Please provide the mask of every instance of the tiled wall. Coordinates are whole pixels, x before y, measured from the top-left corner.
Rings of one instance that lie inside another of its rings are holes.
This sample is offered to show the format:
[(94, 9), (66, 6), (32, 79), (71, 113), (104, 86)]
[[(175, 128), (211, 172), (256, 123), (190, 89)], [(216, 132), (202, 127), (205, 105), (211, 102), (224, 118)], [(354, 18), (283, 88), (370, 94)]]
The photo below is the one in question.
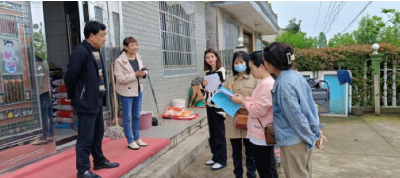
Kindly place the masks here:
[(48, 54), (48, 61), (54, 63), (65, 71), (66, 71), (66, 67), (69, 61), (69, 55), (68, 48), (66, 23), (64, 11), (64, 3), (61, 1), (49, 1), (47, 2), (43, 2), (44, 8), (45, 28), (47, 44)]
[[(160, 26), (159, 23), (159, 6), (158, 1), (137, 2), (135, 1), (122, 1), (123, 15), (124, 37), (133, 36), (138, 40), (139, 46), (139, 53), (143, 61), (143, 64), (149, 68), (150, 75), (157, 99), (160, 112), (163, 113), (171, 103), (173, 99), (185, 99), (188, 104), (189, 90), (191, 86), (191, 81), (198, 75), (188, 75), (183, 77), (165, 78), (163, 76), (163, 71), (161, 51)], [(199, 76), (203, 77), (205, 73), (203, 71), (204, 52), (206, 47), (205, 26), (205, 2), (194, 2), (196, 5), (196, 18), (198, 65)], [(152, 111), (156, 115), (156, 110), (154, 100), (150, 90), (150, 86), (147, 79), (144, 82), (144, 90), (142, 110), (145, 111)]]

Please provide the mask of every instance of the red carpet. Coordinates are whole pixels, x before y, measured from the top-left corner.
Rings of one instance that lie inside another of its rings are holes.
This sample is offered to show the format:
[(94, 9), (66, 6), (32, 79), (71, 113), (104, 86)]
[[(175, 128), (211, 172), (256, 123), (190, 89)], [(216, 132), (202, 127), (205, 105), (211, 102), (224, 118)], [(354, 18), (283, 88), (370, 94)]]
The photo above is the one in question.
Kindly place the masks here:
[[(92, 167), (92, 172), (99, 175), (104, 178), (115, 178), (120, 177), (127, 173), (140, 164), (146, 161), (151, 156), (156, 154), (170, 144), (170, 140), (165, 138), (140, 138), (149, 145), (147, 147), (143, 147), (136, 151), (128, 149), (126, 139), (112, 140), (109, 138), (104, 138), (103, 143), (103, 153), (110, 162), (117, 162), (121, 164), (118, 168), (110, 169), (102, 169), (97, 171), (93, 170), (93, 164), (91, 161)], [(76, 178), (77, 176), (75, 152), (75, 148), (74, 148), (43, 160), (37, 163), (27, 166), (16, 171), (2, 176), (2, 178), (72, 178)]]

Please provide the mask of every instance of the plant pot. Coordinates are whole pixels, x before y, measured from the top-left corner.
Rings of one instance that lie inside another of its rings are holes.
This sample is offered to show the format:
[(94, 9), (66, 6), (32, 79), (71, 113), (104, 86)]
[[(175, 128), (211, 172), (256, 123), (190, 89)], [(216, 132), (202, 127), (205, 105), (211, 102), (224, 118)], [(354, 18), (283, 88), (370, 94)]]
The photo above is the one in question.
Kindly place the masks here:
[(365, 107), (352, 107), (352, 114), (357, 116), (361, 116), (363, 113), (365, 109)]

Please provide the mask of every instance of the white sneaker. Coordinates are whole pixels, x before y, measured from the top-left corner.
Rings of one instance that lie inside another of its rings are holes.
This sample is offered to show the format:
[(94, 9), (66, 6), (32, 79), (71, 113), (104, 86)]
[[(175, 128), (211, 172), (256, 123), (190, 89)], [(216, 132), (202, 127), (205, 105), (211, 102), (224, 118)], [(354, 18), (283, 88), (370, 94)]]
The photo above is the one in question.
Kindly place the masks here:
[(215, 164), (216, 163), (212, 160), (210, 160), (206, 162), (205, 165), (211, 166)]
[(135, 142), (131, 142), (133, 143), (128, 144), (128, 148), (129, 148), (133, 150), (139, 150), (140, 149), (139, 145)]
[(48, 143), (47, 142), (47, 140), (38, 139), (36, 140), (31, 144), (34, 145), (40, 145)]
[(222, 165), (218, 163), (216, 163), (212, 166), (212, 170), (214, 171), (219, 170), (225, 167), (225, 166)]
[(139, 140), (136, 141), (137, 145), (139, 145), (141, 147), (145, 147), (148, 145), (146, 143), (139, 139)]

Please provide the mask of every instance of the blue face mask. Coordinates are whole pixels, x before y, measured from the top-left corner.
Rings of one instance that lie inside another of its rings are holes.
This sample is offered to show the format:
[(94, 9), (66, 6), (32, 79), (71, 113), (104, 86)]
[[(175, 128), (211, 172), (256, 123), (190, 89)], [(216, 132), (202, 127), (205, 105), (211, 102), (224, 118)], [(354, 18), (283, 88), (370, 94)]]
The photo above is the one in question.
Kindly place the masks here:
[(240, 65), (235, 65), (234, 68), (234, 70), (240, 73), (244, 72), (247, 68), (246, 64), (238, 64)]

